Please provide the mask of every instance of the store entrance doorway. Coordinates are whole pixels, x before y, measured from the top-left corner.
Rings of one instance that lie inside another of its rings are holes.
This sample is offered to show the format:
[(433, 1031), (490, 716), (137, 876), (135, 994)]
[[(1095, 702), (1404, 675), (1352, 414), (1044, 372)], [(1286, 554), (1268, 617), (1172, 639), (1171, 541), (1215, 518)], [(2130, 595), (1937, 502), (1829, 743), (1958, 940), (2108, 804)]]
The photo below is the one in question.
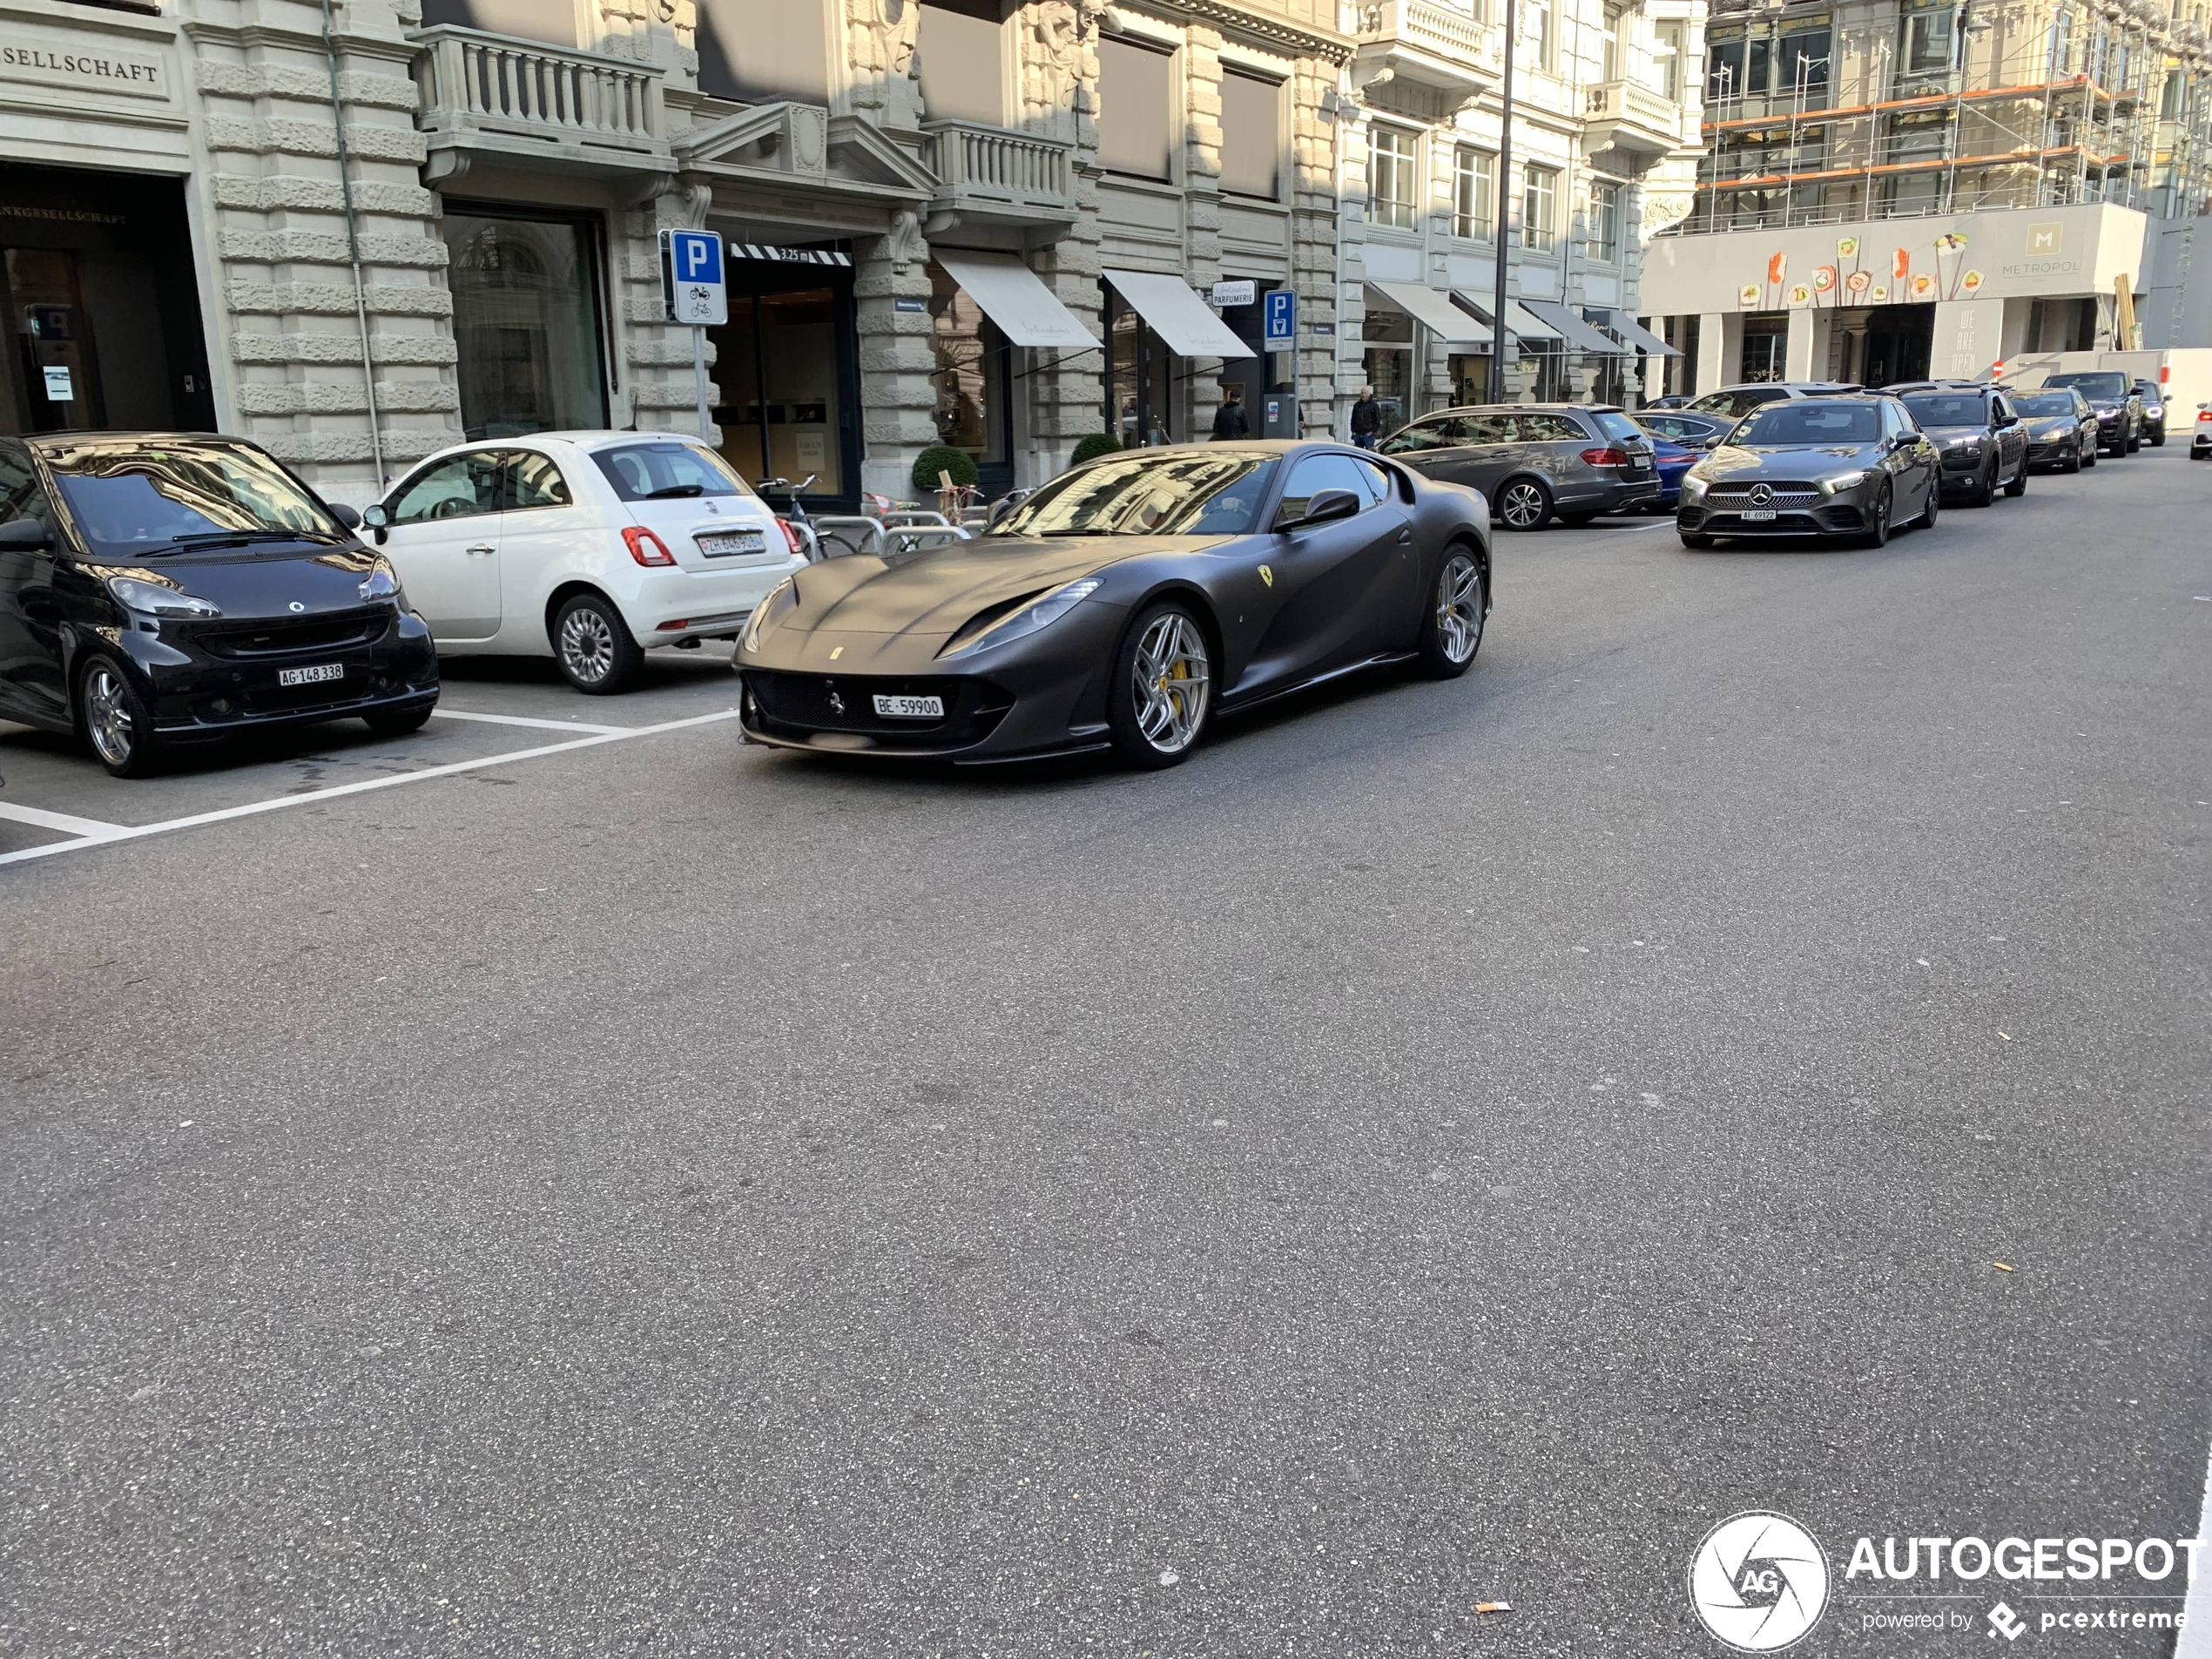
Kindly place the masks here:
[(711, 415), (721, 428), (721, 452), (747, 481), (781, 477), (795, 486), (813, 476), (802, 498), (810, 509), (853, 511), (859, 505), (860, 454), (856, 319), (850, 265), (732, 257), (729, 263), (729, 322), (707, 333), (717, 351), (712, 376), (721, 396)]
[(1868, 313), (1860, 383), (1872, 388), (1927, 378), (1932, 355), (1934, 308), (1931, 304), (1906, 304), (1876, 307)]
[(0, 317), (5, 317), (7, 363), (0, 368), (0, 434), (22, 434), (71, 429), (212, 430), (215, 420), (181, 181), (171, 179), (0, 165)]

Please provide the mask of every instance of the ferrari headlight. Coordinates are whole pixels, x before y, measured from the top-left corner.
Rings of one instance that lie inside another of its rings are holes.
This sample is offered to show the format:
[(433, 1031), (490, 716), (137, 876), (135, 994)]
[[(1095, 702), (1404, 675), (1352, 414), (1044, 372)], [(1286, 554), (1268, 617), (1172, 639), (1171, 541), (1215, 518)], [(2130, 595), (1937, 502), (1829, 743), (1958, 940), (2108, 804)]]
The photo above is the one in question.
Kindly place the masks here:
[(741, 650), (749, 652), (758, 650), (762, 630), (770, 610), (787, 597), (795, 597), (795, 577), (786, 577), (754, 608), (741, 642)]
[(1039, 631), (1062, 617), (1103, 584), (1100, 578), (1078, 579), (1050, 590), (988, 625), (972, 637), (961, 641), (942, 654), (948, 657), (1008, 643)]
[(118, 575), (105, 578), (111, 594), (125, 607), (138, 613), (158, 617), (218, 617), (223, 613), (213, 603), (158, 583)]
[(359, 597), (366, 601), (386, 601), (404, 607), (404, 596), (396, 571), (386, 558), (380, 556), (374, 560), (368, 576), (358, 585)]
[(1868, 475), (1865, 469), (1831, 475), (1820, 481), (1820, 487), (1824, 492), (1831, 494), (1855, 488), (1864, 482)]

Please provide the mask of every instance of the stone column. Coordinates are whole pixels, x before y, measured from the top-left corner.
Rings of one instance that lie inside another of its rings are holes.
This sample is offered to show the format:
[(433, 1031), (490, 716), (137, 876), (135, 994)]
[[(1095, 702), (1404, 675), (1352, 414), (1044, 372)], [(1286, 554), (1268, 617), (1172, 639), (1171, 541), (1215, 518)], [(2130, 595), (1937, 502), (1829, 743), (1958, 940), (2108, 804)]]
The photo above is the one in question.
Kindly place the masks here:
[[(927, 250), (908, 213), (899, 216), (905, 223), (887, 235), (854, 240), (864, 459), (860, 488), (898, 500), (914, 499), (913, 462), (937, 437), (933, 415), (931, 320), (925, 306), (931, 288), (927, 269)], [(900, 299), (921, 300), (923, 307), (901, 313), (895, 303)]]
[(1701, 314), (1694, 387), (1695, 394), (1701, 395), (1730, 383), (1740, 361), (1742, 334), (1742, 315), (1734, 313)]
[[(1187, 101), (1184, 183), (1185, 246), (1188, 281), (1203, 294), (1222, 276), (1220, 163), (1222, 129), (1220, 32), (1210, 26), (1195, 23), (1186, 27), (1182, 57)], [(1200, 367), (1204, 361), (1182, 360), (1185, 378), (1175, 400), (1175, 428), (1186, 441), (1200, 438), (1209, 431), (1211, 415), (1219, 400), (1218, 381), (1222, 375), (1264, 374), (1264, 356), (1247, 367), (1241, 359), (1217, 366)], [(1260, 398), (1256, 391), (1247, 398), (1256, 424)]]
[(1787, 331), (1784, 344), (1784, 378), (1794, 381), (1815, 379), (1816, 337), (1820, 319), (1810, 307), (1793, 308), (1787, 315)]
[[(1291, 285), (1299, 295), (1301, 332), (1295, 359), (1302, 435), (1320, 437), (1342, 429), (1335, 416), (1339, 388), (1339, 355), (1346, 326), (1337, 243), (1340, 225), (1336, 185), (1338, 121), (1323, 118), (1322, 100), (1339, 78), (1334, 64), (1304, 59), (1292, 78), (1292, 139), (1289, 199), (1291, 209)], [(1316, 324), (1332, 332), (1317, 333)]]

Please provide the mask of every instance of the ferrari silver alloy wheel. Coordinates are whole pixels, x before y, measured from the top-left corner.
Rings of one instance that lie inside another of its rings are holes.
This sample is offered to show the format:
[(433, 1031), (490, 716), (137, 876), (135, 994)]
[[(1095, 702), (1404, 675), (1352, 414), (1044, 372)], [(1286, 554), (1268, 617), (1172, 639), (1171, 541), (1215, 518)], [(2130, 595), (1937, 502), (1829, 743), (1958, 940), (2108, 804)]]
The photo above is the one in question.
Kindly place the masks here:
[(1173, 611), (1157, 617), (1146, 630), (1136, 651), (1132, 671), (1137, 725), (1148, 744), (1163, 754), (1179, 753), (1195, 739), (1204, 717), (1210, 686), (1210, 666), (1203, 636), (1189, 617)]
[(127, 708), (124, 685), (116, 670), (103, 664), (94, 668), (87, 677), (84, 716), (87, 732), (100, 758), (110, 765), (121, 766), (130, 761), (135, 739), (132, 721)]
[(1483, 624), (1481, 583), (1477, 567), (1471, 557), (1461, 552), (1446, 562), (1439, 581), (1437, 617), (1440, 639), (1445, 656), (1455, 665), (1467, 662), (1479, 644)]
[(610, 673), (614, 662), (614, 641), (608, 622), (597, 610), (585, 604), (571, 610), (561, 623), (560, 648), (564, 666), (577, 681), (594, 685)]
[(1509, 526), (1518, 530), (1529, 529), (1541, 521), (1545, 512), (1545, 501), (1541, 488), (1531, 482), (1522, 482), (1508, 486), (1501, 498), (1500, 506), (1501, 516)]

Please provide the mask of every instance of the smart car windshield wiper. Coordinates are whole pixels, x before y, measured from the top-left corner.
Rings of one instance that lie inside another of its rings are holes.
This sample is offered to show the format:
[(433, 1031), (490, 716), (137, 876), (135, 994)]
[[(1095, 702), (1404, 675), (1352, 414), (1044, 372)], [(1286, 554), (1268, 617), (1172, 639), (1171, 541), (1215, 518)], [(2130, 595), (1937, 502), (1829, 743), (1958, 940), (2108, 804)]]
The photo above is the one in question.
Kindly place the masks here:
[(328, 545), (342, 544), (343, 538), (324, 532), (297, 530), (254, 530), (251, 531), (219, 531), (194, 533), (169, 538), (172, 545), (166, 552), (186, 549), (201, 550), (228, 546), (239, 546), (268, 542), (306, 542)]

